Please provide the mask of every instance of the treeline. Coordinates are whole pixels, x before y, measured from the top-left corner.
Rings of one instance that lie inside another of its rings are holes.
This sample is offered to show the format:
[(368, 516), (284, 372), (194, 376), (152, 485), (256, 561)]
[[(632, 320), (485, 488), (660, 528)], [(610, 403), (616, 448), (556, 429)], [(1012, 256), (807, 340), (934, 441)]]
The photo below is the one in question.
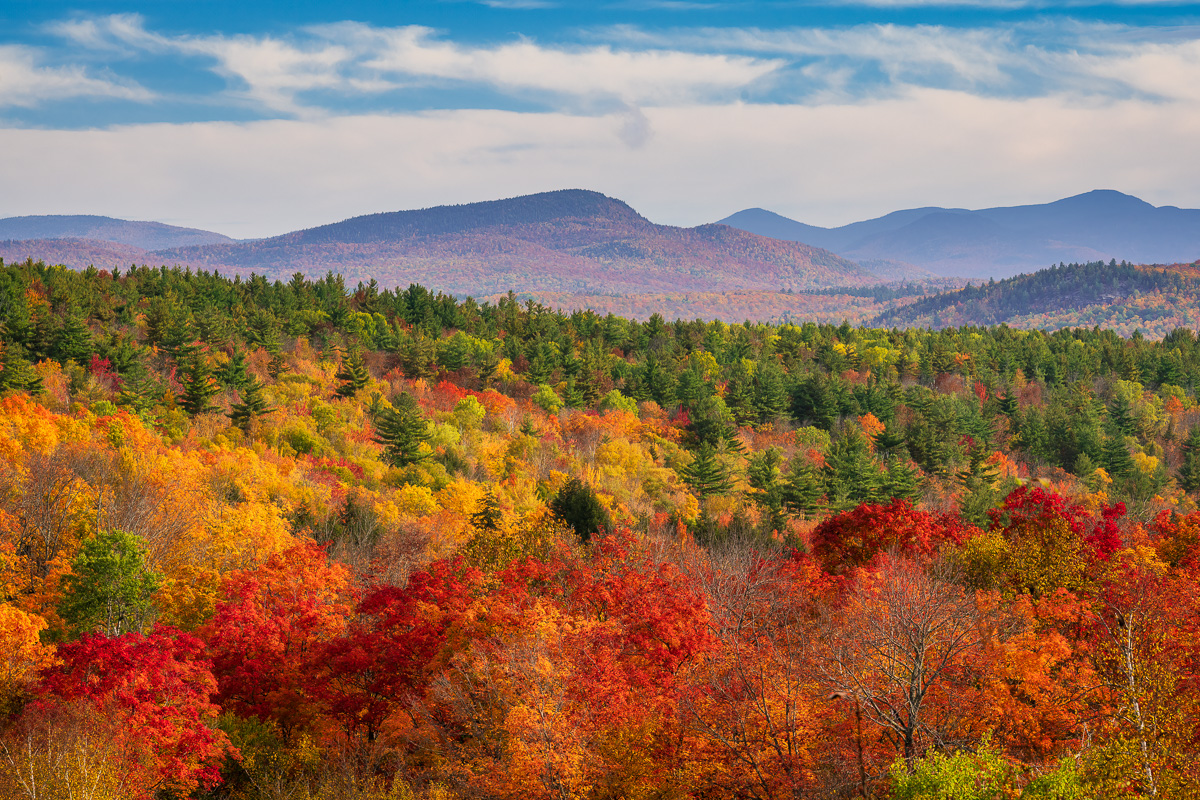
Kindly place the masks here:
[(82, 785), (108, 797), (595, 798), (954, 796), (955, 786), (976, 786), (980, 797), (1188, 796), (1200, 790), (1196, 688), (1200, 454), (1200, 341), (1184, 328), (1156, 342), (1097, 330), (1030, 331), (972, 327), (936, 331), (649, 320), (552, 311), (531, 300), (460, 301), (415, 285), (403, 290), (295, 275), (288, 283), (161, 268), (75, 271), (28, 262), (0, 269), (0, 668), (0, 797), (73, 796)]
[(1094, 305), (1112, 305), (1137, 296), (1156, 292), (1191, 297), (1199, 286), (1194, 278), (1176, 272), (1136, 266), (1114, 261), (1060, 264), (1038, 272), (966, 287), (960, 290), (926, 298), (880, 315), (873, 324), (892, 325), (922, 323), (941, 328), (944, 324), (961, 324), (960, 320), (977, 325), (994, 325), (1018, 317), (1068, 311)]

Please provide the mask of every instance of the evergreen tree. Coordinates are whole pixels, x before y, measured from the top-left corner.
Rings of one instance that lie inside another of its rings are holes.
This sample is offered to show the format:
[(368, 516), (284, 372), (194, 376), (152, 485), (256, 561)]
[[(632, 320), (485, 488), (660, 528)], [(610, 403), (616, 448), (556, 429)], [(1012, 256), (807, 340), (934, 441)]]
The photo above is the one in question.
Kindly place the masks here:
[(855, 427), (848, 427), (842, 435), (833, 442), (826, 457), (822, 475), (830, 507), (839, 510), (854, 508), (861, 504), (878, 502), (881, 498), (883, 483), (878, 464), (871, 453), (865, 436)]
[(9, 341), (3, 345), (3, 352), (0, 356), (0, 390), (8, 390), (25, 391), (32, 395), (39, 394), (43, 388), (43, 381), (34, 371), (32, 366), (26, 356), (25, 349), (22, 345), (14, 341)]
[(336, 391), (337, 397), (348, 398), (353, 397), (366, 386), (370, 378), (361, 353), (358, 349), (354, 348), (343, 358), (340, 369), (334, 377), (343, 383)]
[(1125, 435), (1115, 425), (1109, 430), (1109, 435), (1104, 442), (1101, 457), (1101, 463), (1114, 480), (1132, 475), (1135, 465), (1129, 450)]
[(250, 378), (241, 391), (241, 402), (234, 404), (228, 414), (231, 422), (245, 433), (249, 434), (250, 424), (253, 419), (271, 412), (272, 408), (268, 407), (262, 393), (264, 387), (262, 383), (254, 378)]
[(475, 530), (495, 533), (500, 530), (503, 520), (502, 512), (497, 498), (493, 490), (489, 487), (475, 511), (470, 518), (470, 523)]
[(77, 313), (71, 312), (66, 314), (61, 318), (60, 325), (53, 338), (51, 354), (54, 358), (62, 362), (73, 361), (81, 365), (86, 363), (88, 358), (95, 349), (91, 332), (87, 325), (84, 317)]
[(783, 371), (773, 357), (767, 356), (760, 361), (754, 379), (754, 406), (759, 424), (773, 423), (786, 411), (789, 399), (786, 389), (786, 381)]
[(893, 458), (888, 464), (882, 487), (882, 494), (884, 499), (900, 499), (915, 500), (920, 492), (923, 481), (919, 468), (909, 460), (904, 458)]
[(784, 506), (790, 513), (807, 517), (813, 515), (821, 506), (824, 493), (823, 483), (820, 474), (810, 461), (802, 455), (798, 454), (793, 457), (783, 491)]
[(582, 542), (587, 543), (596, 532), (606, 533), (611, 527), (611, 521), (608, 513), (594, 493), (589, 487), (577, 478), (571, 478), (554, 497), (549, 506), (554, 515), (571, 527)]
[(401, 468), (421, 462), (429, 457), (429, 453), (423, 453), (419, 447), (429, 439), (428, 426), (415, 400), (407, 393), (401, 393), (391, 409), (385, 407), (375, 419), (376, 434), (375, 441), (384, 447), (383, 460), (394, 467)]
[(751, 457), (747, 466), (747, 480), (751, 487), (757, 490), (753, 500), (766, 514), (770, 530), (782, 531), (786, 521), (786, 514), (784, 508), (784, 500), (785, 488), (781, 480), (781, 451), (775, 447), (771, 447), (766, 450)]
[(756, 419), (756, 411), (754, 407), (754, 387), (752, 378), (743, 359), (736, 359), (730, 366), (727, 374), (724, 400), (738, 426), (750, 425)]
[(213, 376), (213, 372), (204, 354), (197, 349), (187, 358), (179, 379), (183, 387), (183, 392), (180, 396), (179, 403), (189, 415), (193, 416), (218, 410), (216, 406), (210, 404), (209, 400), (221, 391)]
[(960, 516), (966, 521), (978, 526), (983, 526), (987, 520), (987, 511), (995, 506), (999, 498), (994, 484), (999, 475), (997, 468), (988, 462), (992, 451), (981, 441), (975, 441), (968, 451), (968, 463), (956, 473), (956, 477), (962, 488), (963, 493), (959, 505)]
[(1200, 426), (1194, 426), (1189, 429), (1188, 436), (1182, 446), (1182, 462), (1179, 469), (1179, 481), (1181, 488), (1190, 493), (1200, 489)]
[(681, 471), (681, 476), (701, 499), (711, 495), (725, 495), (732, 489), (732, 482), (725, 467), (718, 459), (714, 448), (708, 444), (702, 444), (694, 453), (694, 460)]
[(248, 372), (245, 352), (236, 348), (230, 356), (229, 361), (221, 366), (217, 372), (217, 379), (223, 386), (239, 390), (245, 387), (251, 379)]

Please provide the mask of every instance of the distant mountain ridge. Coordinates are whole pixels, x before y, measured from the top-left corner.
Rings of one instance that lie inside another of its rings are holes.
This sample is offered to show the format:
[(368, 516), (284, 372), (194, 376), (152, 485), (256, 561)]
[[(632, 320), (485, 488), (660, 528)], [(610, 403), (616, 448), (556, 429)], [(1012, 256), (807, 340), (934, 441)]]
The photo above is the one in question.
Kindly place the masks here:
[(16, 241), (70, 239), (80, 239), (121, 244), (149, 251), (171, 248), (235, 242), (232, 238), (211, 231), (175, 226), (157, 222), (129, 221), (109, 217), (88, 215), (40, 215), (0, 219), (0, 241)]
[(762, 209), (747, 209), (723, 219), (721, 223), (763, 235), (813, 244), (857, 261), (895, 261), (919, 266), (939, 274), (978, 278), (998, 278), (1039, 270), (1058, 263), (1119, 259), (1135, 263), (1186, 263), (1200, 257), (1200, 211), (1169, 206), (1156, 207), (1135, 197), (1111, 190), (1096, 190), (1049, 203), (977, 210), (932, 207), (909, 209), (836, 228), (823, 228), (802, 223)]
[[(653, 224), (623, 202), (592, 191), (574, 189), (478, 203), (366, 215), (266, 239), (168, 248), (145, 252), (141, 261), (239, 273), (257, 272), (273, 279), (286, 279), (298, 271), (317, 276), (331, 270), (341, 274), (351, 283), (373, 279), (388, 287), (416, 283), (454, 294), (479, 296), (509, 291), (624, 293), (699, 291), (781, 291), (878, 284), (884, 280), (874, 272), (825, 250), (804, 244), (768, 238), (720, 224), (683, 228)], [(77, 241), (74, 267), (86, 253)], [(0, 244), (0, 257), (11, 258), (12, 250)], [(900, 277), (928, 277), (928, 273), (913, 271)], [(111, 259), (111, 245), (96, 252)]]
[(875, 326), (933, 328), (1005, 325), (1017, 328), (1054, 330), (1065, 327), (1102, 327), (1128, 336), (1136, 330), (1151, 338), (1161, 338), (1176, 327), (1194, 330), (1200, 323), (1200, 263), (1151, 266), (1097, 262), (1065, 265), (929, 296), (882, 313), (868, 323)]

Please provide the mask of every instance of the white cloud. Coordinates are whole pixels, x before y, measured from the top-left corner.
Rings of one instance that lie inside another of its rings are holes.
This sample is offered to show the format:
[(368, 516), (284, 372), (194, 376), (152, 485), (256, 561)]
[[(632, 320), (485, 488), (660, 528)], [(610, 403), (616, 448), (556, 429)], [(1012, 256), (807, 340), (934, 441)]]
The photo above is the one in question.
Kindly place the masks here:
[(491, 46), (469, 46), (440, 38), (433, 30), (419, 26), (384, 28), (349, 22), (313, 27), (287, 38), (240, 36), (163, 36), (147, 30), (137, 15), (117, 15), (103, 18), (74, 20), (52, 28), (80, 45), (98, 50), (137, 49), (158, 53), (170, 51), (213, 59), (213, 70), (234, 81), (233, 95), (288, 114), (319, 113), (321, 109), (301, 96), (316, 89), (365, 94), (450, 82), (489, 87), (503, 93), (545, 93), (568, 103), (575, 101), (639, 105), (720, 99), (781, 67), (782, 60), (737, 55), (700, 54), (662, 49), (621, 50), (607, 45), (584, 47), (550, 47), (527, 39)]
[[(1191, 156), (1200, 134), (1200, 110), (1194, 102), (1165, 103), (1139, 99), (1083, 104), (1062, 95), (1018, 101), (923, 88), (879, 102), (804, 107), (739, 104), (646, 108), (641, 111), (654, 133), (634, 148), (624, 138), (630, 111), (603, 116), (473, 110), (232, 124), (147, 125), (91, 131), (0, 131), (0, 150), (8, 154), (3, 179), (24, 191), (0, 197), (0, 216), (45, 213), (93, 213), (140, 219), (161, 219), (244, 237), (274, 234), (372, 212), (492, 199), (558, 188), (591, 188), (622, 199), (656, 222), (691, 225), (717, 219), (744, 207), (763, 206), (812, 224), (839, 224), (919, 204), (978, 207), (1049, 201), (1099, 187), (1120, 189), (1159, 205), (1200, 206), (1200, 161)], [(67, 182), (73, 189), (67, 197), (58, 189)]]
[(39, 52), (24, 46), (0, 45), (0, 106), (34, 107), (47, 101), (74, 98), (113, 98), (138, 101), (149, 101), (153, 96), (149, 91), (134, 83), (90, 76), (85, 69), (77, 65), (57, 66), (46, 66), (39, 63)]

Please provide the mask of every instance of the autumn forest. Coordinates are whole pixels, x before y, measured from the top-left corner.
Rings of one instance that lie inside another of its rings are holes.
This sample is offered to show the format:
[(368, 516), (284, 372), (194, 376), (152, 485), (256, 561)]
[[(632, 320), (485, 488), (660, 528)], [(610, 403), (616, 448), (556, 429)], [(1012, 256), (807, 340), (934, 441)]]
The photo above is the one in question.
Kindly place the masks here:
[[(425, 800), (893, 798), (1168, 798), (1200, 796), (1200, 340), (1183, 326), (1154, 338), (1091, 327), (1046, 332), (1005, 327), (894, 328), (645, 319), (557, 310), (507, 294), (479, 303), (429, 291), (295, 276), (285, 282), (164, 268), (70, 270), (33, 261), (0, 265), (0, 798)], [(998, 309), (993, 287), (979, 287), (951, 307), (917, 299), (909, 315), (953, 322), (971, 302)]]

